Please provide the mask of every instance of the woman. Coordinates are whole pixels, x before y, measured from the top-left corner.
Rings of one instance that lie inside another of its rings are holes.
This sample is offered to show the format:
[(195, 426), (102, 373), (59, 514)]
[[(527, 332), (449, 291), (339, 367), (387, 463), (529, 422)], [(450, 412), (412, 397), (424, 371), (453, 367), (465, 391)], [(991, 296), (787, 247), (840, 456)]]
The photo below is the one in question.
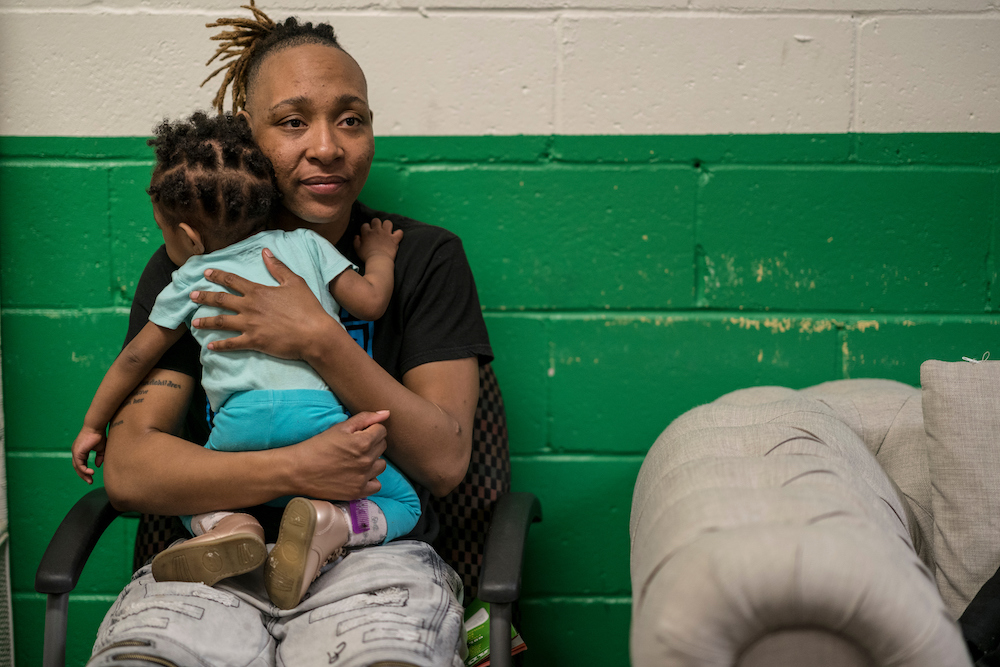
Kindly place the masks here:
[[(355, 416), (325, 433), (288, 448), (254, 452), (214, 452), (177, 437), (189, 407), (204, 416), (204, 404), (194, 398), (198, 384), (197, 353), (180, 344), (167, 355), (112, 422), (105, 457), (105, 485), (116, 508), (166, 514), (190, 514), (232, 507), (252, 507), (285, 494), (344, 500), (367, 496), (377, 489), (383, 451), (418, 487), (425, 513), (410, 539), (353, 553), (314, 582), (300, 606), (283, 613), (270, 605), (258, 578), (248, 575), (216, 589), (176, 582), (157, 583), (141, 568), (100, 627), (93, 664), (168, 664), (372, 664), (459, 665), (462, 642), (459, 579), (428, 545), (437, 529), (427, 496), (446, 494), (462, 480), (468, 464), (478, 388), (478, 364), (492, 357), (472, 278), (459, 240), (445, 230), (370, 210), (357, 202), (373, 158), (372, 114), (367, 102), (367, 85), (360, 67), (339, 45), (329, 25), (298, 24), (292, 18), (277, 26), (253, 6), (254, 20), (220, 20), (236, 29), (224, 34), (220, 53), (234, 55), (216, 103), (221, 108), (226, 85), (232, 83), (235, 110), (247, 120), (258, 143), (273, 163), (283, 205), (275, 224), (286, 229), (313, 228), (353, 260), (352, 240), (361, 224), (376, 216), (390, 218), (405, 234), (398, 253), (393, 300), (385, 316), (359, 336), (370, 343), (371, 356), (323, 310), (306, 285), (274, 257), (261, 258), (281, 285), (267, 288), (217, 270), (209, 278), (232, 291), (192, 293), (196, 302), (223, 307), (234, 314), (193, 322), (194, 326), (242, 332), (217, 349), (255, 349), (274, 356), (303, 359), (314, 367)], [(145, 270), (134, 300), (130, 333), (137, 331), (173, 268), (161, 248)]]

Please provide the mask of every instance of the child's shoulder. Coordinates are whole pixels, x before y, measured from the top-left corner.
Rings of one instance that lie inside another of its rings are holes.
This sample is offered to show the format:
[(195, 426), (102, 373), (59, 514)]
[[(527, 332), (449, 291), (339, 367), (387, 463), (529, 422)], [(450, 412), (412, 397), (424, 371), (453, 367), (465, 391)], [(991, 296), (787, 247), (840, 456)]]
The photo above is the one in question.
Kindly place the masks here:
[(261, 233), (268, 235), (265, 238), (269, 239), (274, 238), (289, 243), (318, 242), (326, 242), (326, 240), (318, 233), (310, 229), (300, 228), (291, 231), (277, 230), (273, 230)]

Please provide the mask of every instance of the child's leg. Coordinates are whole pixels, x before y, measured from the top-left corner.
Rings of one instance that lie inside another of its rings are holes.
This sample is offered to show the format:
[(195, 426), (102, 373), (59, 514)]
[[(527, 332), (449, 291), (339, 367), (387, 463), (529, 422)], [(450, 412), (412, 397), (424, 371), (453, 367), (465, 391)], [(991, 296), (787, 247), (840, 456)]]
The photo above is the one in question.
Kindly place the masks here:
[(311, 583), (318, 575), (322, 566), (346, 544), (349, 532), (348, 521), (332, 502), (295, 497), (288, 503), (282, 517), (277, 541), (266, 560), (264, 573), (265, 587), (273, 604), (282, 609), (290, 609), (298, 605)]
[(215, 511), (192, 516), (188, 515), (183, 515), (179, 517), (182, 523), (188, 531), (194, 536), (199, 536), (204, 534), (213, 528), (220, 520), (234, 513), (229, 511)]
[(171, 581), (200, 582), (210, 586), (223, 579), (251, 571), (263, 564), (267, 554), (263, 539), (264, 535), (262, 528), (255, 518), (247, 514), (227, 512), (212, 512), (191, 517), (191, 530), (198, 536), (172, 546), (157, 555), (152, 562), (152, 574), (157, 581)]
[(379, 492), (367, 498), (351, 501), (347, 503), (334, 503), (344, 515), (351, 529), (346, 546), (351, 547), (382, 544), (407, 534), (413, 529), (420, 515), (420, 504), (419, 499), (413, 488), (405, 478), (392, 464), (387, 462), (387, 468), (378, 478), (383, 487)]
[(214, 529), (223, 519), (236, 513), (229, 511), (215, 511), (196, 515), (189, 518), (189, 522), (186, 524), (193, 535), (198, 536), (203, 535)]
[(388, 525), (385, 515), (379, 506), (367, 497), (346, 503), (342, 502), (332, 503), (342, 513), (349, 527), (349, 533), (348, 540), (345, 546), (354, 547), (380, 544), (384, 542), (388, 531)]
[(421, 512), (419, 498), (410, 483), (395, 466), (387, 461), (387, 466), (384, 472), (377, 477), (382, 486), (381, 490), (368, 498), (379, 508), (384, 515), (387, 528), (384, 539), (377, 543), (384, 543), (408, 534), (415, 526)]
[(333, 555), (343, 547), (376, 544), (407, 534), (414, 527), (420, 514), (419, 499), (410, 484), (394, 466), (388, 464), (386, 469), (378, 478), (382, 485), (380, 492), (369, 498), (343, 503), (296, 498), (289, 502), (282, 517), (278, 539), (265, 564), (265, 586), (272, 603), (282, 609), (290, 609), (298, 605), (323, 565)]

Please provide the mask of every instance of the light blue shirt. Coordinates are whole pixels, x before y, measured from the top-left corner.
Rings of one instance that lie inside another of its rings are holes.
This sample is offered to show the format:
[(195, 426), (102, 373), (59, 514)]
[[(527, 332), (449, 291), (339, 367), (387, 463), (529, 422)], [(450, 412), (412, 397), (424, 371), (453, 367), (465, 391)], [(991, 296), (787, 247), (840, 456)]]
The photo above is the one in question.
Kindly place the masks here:
[(315, 389), (330, 390), (319, 375), (306, 362), (281, 359), (254, 351), (213, 352), (206, 347), (209, 342), (236, 336), (239, 332), (191, 329), (192, 319), (232, 313), (218, 308), (196, 304), (189, 296), (192, 291), (224, 291), (223, 287), (204, 279), (204, 271), (209, 268), (232, 272), (252, 282), (273, 286), (278, 284), (268, 271), (261, 256), (262, 249), (266, 247), (294, 272), (303, 278), (327, 312), (339, 322), (339, 306), (329, 292), (329, 282), (345, 270), (357, 268), (331, 244), (313, 231), (301, 229), (290, 232), (265, 231), (215, 252), (192, 257), (172, 275), (172, 282), (158, 296), (148, 320), (166, 328), (175, 329), (182, 324), (187, 325), (201, 347), (202, 383), (213, 411), (217, 412), (233, 393), (252, 390)]

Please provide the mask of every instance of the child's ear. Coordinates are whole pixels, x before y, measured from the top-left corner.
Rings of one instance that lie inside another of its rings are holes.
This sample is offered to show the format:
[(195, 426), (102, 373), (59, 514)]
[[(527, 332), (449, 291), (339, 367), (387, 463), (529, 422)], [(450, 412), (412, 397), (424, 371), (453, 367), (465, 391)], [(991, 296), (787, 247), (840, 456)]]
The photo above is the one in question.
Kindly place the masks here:
[(179, 227), (186, 235), (189, 241), (192, 255), (201, 255), (205, 253), (205, 247), (200, 233), (184, 222), (179, 223)]

